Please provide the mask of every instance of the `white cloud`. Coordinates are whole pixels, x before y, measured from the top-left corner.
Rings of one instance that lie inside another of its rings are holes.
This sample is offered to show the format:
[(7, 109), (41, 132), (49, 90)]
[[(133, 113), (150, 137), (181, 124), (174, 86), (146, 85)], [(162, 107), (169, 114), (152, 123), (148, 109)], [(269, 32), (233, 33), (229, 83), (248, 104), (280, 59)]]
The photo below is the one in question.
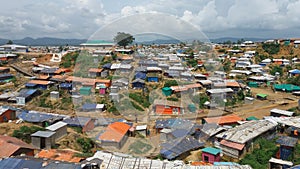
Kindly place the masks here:
[[(287, 31), (293, 32), (296, 37), (300, 32), (299, 26), (300, 16), (300, 0), (294, 0), (230, 0), (225, 1), (219, 0), (192, 0), (188, 1), (160, 0), (153, 1), (147, 0), (142, 2), (137, 0), (111, 1), (106, 1), (104, 7), (102, 0), (44, 0), (46, 1), (30, 0), (25, 1), (9, 0), (5, 6), (0, 6), (0, 29), (2, 37), (22, 38), (26, 36), (38, 37), (47, 36), (71, 38), (87, 38), (100, 28), (123, 17), (144, 13), (152, 13), (156, 12), (174, 15), (201, 28), (201, 30), (212, 35), (215, 34), (227, 36), (226, 32), (232, 36), (236, 36), (235, 32), (243, 32), (245, 36), (250, 35), (255, 37), (255, 33), (269, 37), (273, 35), (276, 36), (278, 32), (283, 34)], [(168, 26), (168, 22), (164, 20), (164, 25)], [(269, 34), (262, 34), (265, 30)], [(151, 27), (157, 25), (147, 25)], [(109, 9), (114, 7), (114, 10)], [(107, 11), (114, 11), (113, 13)]]

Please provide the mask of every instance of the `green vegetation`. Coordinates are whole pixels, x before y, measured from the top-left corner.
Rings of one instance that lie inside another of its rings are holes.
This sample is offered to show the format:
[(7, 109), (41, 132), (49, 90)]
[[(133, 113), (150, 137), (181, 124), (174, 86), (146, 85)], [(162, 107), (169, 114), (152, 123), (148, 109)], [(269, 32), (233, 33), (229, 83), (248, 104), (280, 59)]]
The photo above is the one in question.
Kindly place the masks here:
[(135, 101), (137, 102), (145, 108), (148, 108), (150, 106), (149, 97), (148, 95), (144, 96), (139, 93), (129, 93), (129, 98), (130, 98)]
[(178, 86), (178, 84), (176, 80), (167, 80), (164, 85), (164, 87)]
[(152, 147), (150, 144), (145, 143), (140, 140), (137, 141), (133, 143), (129, 146), (129, 151), (135, 154), (142, 154), (146, 153), (153, 148)]
[(27, 126), (23, 126), (18, 130), (14, 130), (12, 136), (22, 140), (28, 143), (32, 142), (31, 141), (31, 137), (30, 135), (38, 131), (42, 131), (46, 129), (40, 127), (34, 126), (29, 127)]
[(221, 53), (225, 53), (227, 51), (224, 49), (218, 49), (218, 52)]
[(279, 72), (281, 76), (282, 74), (283, 76), (283, 69), (279, 66), (276, 66), (272, 67), (272, 68), (270, 72), (270, 74), (275, 75), (276, 72)]
[(91, 150), (94, 146), (94, 142), (89, 138), (78, 138), (76, 141), (81, 147), (83, 153), (89, 153), (93, 152)]
[(73, 52), (75, 53), (69, 53), (65, 55), (62, 59), (62, 61), (60, 65), (60, 67), (67, 68), (69, 68), (75, 65), (77, 58), (79, 55), (79, 53), (77, 52)]
[(176, 97), (168, 97), (167, 100), (172, 101), (177, 101), (180, 100)]
[(294, 149), (294, 153), (288, 158), (288, 161), (292, 161), (294, 165), (299, 165), (300, 163), (300, 144), (297, 144)]
[(300, 86), (300, 76), (293, 76), (295, 77), (291, 77), (287, 79), (287, 82), (294, 85)]
[(204, 107), (204, 103), (208, 101), (209, 101), (209, 97), (206, 95), (200, 95), (200, 99), (199, 108), (203, 108)]
[(145, 110), (134, 102), (131, 101), (132, 106), (136, 109), (140, 111), (144, 111)]
[(280, 49), (280, 45), (278, 44), (270, 44), (264, 43), (262, 46), (262, 47), (264, 50), (266, 52), (271, 55), (276, 54), (278, 53)]
[(194, 67), (198, 65), (198, 64), (197, 60), (193, 59), (187, 59), (186, 61), (188, 65), (189, 66)]
[(231, 70), (231, 61), (229, 60), (225, 60), (223, 64), (223, 69), (226, 73), (227, 72)]
[(124, 48), (128, 45), (132, 43), (135, 39), (131, 34), (122, 32), (118, 32), (116, 36), (114, 38), (114, 42), (115, 42), (119, 45), (124, 47)]
[(99, 58), (93, 56), (86, 51), (82, 51), (79, 56), (77, 58), (75, 63), (74, 61), (74, 65), (76, 63), (74, 70), (74, 76), (81, 77), (88, 77), (88, 72), (90, 68), (98, 68), (98, 61), (95, 61), (95, 59), (98, 60), (102, 60), (102, 56), (97, 57)]
[(254, 146), (255, 148), (252, 153), (246, 155), (240, 162), (240, 164), (246, 165), (247, 164), (254, 168), (252, 169), (257, 169), (268, 168), (268, 162), (271, 157), (274, 157), (278, 149), (274, 140), (271, 141), (263, 138), (261, 138), (254, 142)]

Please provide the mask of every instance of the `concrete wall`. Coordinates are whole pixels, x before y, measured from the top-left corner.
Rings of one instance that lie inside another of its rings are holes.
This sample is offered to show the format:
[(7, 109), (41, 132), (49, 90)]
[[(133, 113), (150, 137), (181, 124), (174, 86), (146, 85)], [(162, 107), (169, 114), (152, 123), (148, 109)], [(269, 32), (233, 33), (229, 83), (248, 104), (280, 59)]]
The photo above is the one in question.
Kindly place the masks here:
[(60, 128), (53, 132), (56, 132), (54, 136), (55, 136), (55, 141), (56, 141), (67, 135), (67, 126), (63, 126), (65, 127)]
[(31, 144), (36, 148), (40, 149), (40, 138), (38, 137), (31, 137)]
[[(48, 137), (50, 138), (45, 138), (45, 149), (51, 149), (52, 146), (55, 145), (55, 137)], [(41, 149), (40, 144), (41, 146), (41, 138), (39, 137), (31, 137), (31, 141), (33, 146), (39, 149)]]

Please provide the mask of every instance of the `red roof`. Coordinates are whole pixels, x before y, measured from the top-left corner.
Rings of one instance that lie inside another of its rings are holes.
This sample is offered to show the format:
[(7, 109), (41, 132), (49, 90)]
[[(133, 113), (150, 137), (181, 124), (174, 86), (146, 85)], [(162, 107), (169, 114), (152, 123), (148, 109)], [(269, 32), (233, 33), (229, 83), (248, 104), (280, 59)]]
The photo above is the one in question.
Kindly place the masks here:
[(228, 147), (239, 150), (242, 150), (244, 148), (245, 144), (242, 144), (229, 141), (223, 140), (219, 143), (221, 144)]
[(130, 128), (130, 127), (132, 127), (127, 124), (122, 122), (117, 122), (110, 124), (107, 128), (105, 132), (101, 135), (99, 137), (100, 140), (109, 141), (114, 141), (119, 142), (123, 138)]
[(35, 148), (29, 144), (26, 143), (21, 140), (18, 139), (14, 137), (0, 135), (0, 158), (6, 157), (10, 157), (12, 155), (21, 148), (25, 148), (34, 150)]
[(242, 118), (238, 116), (233, 114), (234, 115), (230, 115), (224, 116), (214, 117), (204, 118), (204, 120), (208, 123), (214, 123), (222, 125), (225, 124), (235, 123), (239, 121), (244, 120)]
[(83, 158), (78, 157), (74, 157), (75, 153), (79, 153), (74, 151), (68, 150), (63, 150), (51, 149), (49, 150), (43, 150), (41, 151), (36, 155), (40, 158), (45, 158), (55, 160), (69, 162), (79, 163), (82, 159)]

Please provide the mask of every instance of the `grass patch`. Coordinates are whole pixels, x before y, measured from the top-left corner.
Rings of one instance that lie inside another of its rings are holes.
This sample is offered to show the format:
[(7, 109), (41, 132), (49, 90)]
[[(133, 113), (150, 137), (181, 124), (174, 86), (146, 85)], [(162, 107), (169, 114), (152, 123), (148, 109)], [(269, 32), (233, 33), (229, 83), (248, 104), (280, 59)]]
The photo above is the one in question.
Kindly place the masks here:
[(140, 140), (139, 140), (135, 142), (129, 146), (129, 151), (135, 154), (142, 154), (146, 153), (153, 148), (152, 147), (150, 144), (145, 143)]

